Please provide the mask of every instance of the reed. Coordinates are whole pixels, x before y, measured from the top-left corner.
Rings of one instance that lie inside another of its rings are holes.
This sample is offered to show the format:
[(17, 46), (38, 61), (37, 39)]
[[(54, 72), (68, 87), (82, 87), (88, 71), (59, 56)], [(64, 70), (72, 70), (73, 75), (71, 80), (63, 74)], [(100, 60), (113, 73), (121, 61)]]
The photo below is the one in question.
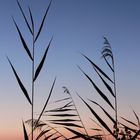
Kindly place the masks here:
[[(28, 46), (26, 40), (25, 40), (20, 28), (19, 27), (16, 22), (14, 18), (12, 17), (14, 24), (17, 30), (18, 34), (19, 37), (23, 47), (28, 56), (29, 60), (30, 62), (31, 60), (31, 69), (32, 73), (31, 86), (31, 98), (28, 92), (16, 71), (13, 65), (8, 57), (7, 58), (9, 62), (15, 76), (20, 88), (28, 101), (31, 107), (31, 119), (32, 123), (31, 130), (31, 140), (35, 139), (34, 138), (34, 108), (35, 102), (34, 104), (35, 87), (35, 83), (42, 69), (51, 44), (52, 40), (53, 39), (51, 39), (46, 48), (46, 50), (45, 50), (41, 60), (36, 69), (35, 68), (36, 63), (35, 61), (35, 57), (36, 43), (39, 39), (41, 33), (43, 29), (45, 21), (46, 18), (52, 2), (52, 0), (50, 2), (43, 17), (41, 23), (40, 21), (40, 25), (38, 29), (35, 27), (34, 20), (30, 7), (28, 7), (29, 13), (30, 22), (27, 18), (25, 14), (23, 9), (18, 0), (17, 0), (17, 4), (19, 8), (26, 25), (32, 38), (32, 42), (31, 47)], [(49, 96), (43, 109), (44, 110), (47, 105), (49, 99), (51, 95), (55, 83), (55, 79), (51, 89)], [(25, 140), (29, 139), (28, 138), (27, 134), (23, 121), (23, 125)], [(37, 121), (37, 123), (38, 123), (42, 115), (42, 112), (41, 113)], [(31, 21), (31, 26), (30, 24)]]
[[(90, 63), (94, 70), (97, 74), (106, 88), (110, 94), (114, 99), (114, 105), (113, 105), (111, 100), (105, 95), (107, 94), (103, 92), (101, 88), (97, 86), (97, 85), (88, 74), (86, 74), (78, 65), (78, 67), (80, 70), (85, 76), (91, 84), (98, 94), (104, 100), (106, 104), (108, 104), (114, 113), (114, 116), (113, 116), (106, 110), (104, 106), (102, 106), (98, 103), (93, 100), (89, 99), (88, 100), (93, 104), (99, 107), (104, 113), (111, 122), (114, 130), (112, 130), (109, 126), (99, 114), (97, 114), (93, 107), (86, 102), (79, 94), (77, 94), (81, 99), (84, 103), (89, 109), (93, 115), (98, 121), (103, 128), (114, 138), (117, 140), (125, 140), (129, 139), (129, 140), (138, 138), (139, 133), (140, 135), (139, 124), (139, 119), (137, 115), (133, 109), (133, 112), (136, 118), (138, 123), (137, 125), (131, 121), (130, 121), (125, 118), (121, 117), (124, 120), (128, 123), (138, 128), (136, 129), (134, 129), (125, 125), (119, 121), (118, 120), (118, 112), (117, 93), (117, 89), (115, 73), (115, 63), (113, 54), (111, 46), (107, 38), (105, 36), (104, 39), (104, 44), (103, 48), (101, 52), (102, 57), (109, 68), (112, 74), (112, 78), (106, 73), (97, 65), (90, 59), (86, 56), (83, 53), (82, 56)], [(133, 136), (132, 134), (133, 132)]]
[[(103, 59), (110, 71), (111, 75), (109, 75), (101, 68), (90, 59), (90, 58), (83, 54), (82, 55), (91, 65), (93, 69), (96, 73), (113, 100), (113, 102), (96, 83), (82, 68), (78, 66), (78, 67), (82, 73), (90, 83), (97, 93), (108, 107), (114, 112), (114, 116), (107, 110), (105, 106), (102, 106), (97, 102), (91, 99), (87, 99), (87, 101), (81, 97), (78, 93), (76, 93), (79, 98), (90, 111), (93, 116), (94, 116), (96, 120), (90, 119), (100, 127), (98, 128), (93, 127), (90, 129), (99, 133), (94, 135), (89, 135), (88, 130), (84, 124), (81, 115), (78, 110), (73, 97), (71, 93), (65, 85), (63, 88), (66, 97), (61, 99), (54, 102), (56, 104), (61, 102), (61, 106), (55, 105), (55, 109), (48, 109), (47, 106), (52, 95), (53, 90), (56, 82), (56, 78), (55, 78), (45, 103), (37, 118), (35, 118), (34, 109), (35, 104), (34, 100), (36, 92), (35, 89), (35, 83), (42, 69), (46, 59), (53, 38), (51, 38), (42, 56), (39, 64), (36, 63), (35, 59), (36, 43), (39, 39), (44, 26), (45, 21), (51, 6), (52, 0), (50, 2), (46, 10), (38, 28), (36, 28), (34, 23), (35, 21), (31, 10), (29, 6), (28, 9), (30, 22), (25, 14), (23, 9), (18, 0), (17, 0), (17, 4), (20, 10), (22, 16), (25, 22), (27, 28), (32, 38), (32, 42), (30, 48), (21, 31), (16, 21), (12, 16), (12, 18), (20, 40), (23, 47), (26, 53), (31, 64), (31, 90), (30, 95), (28, 92), (10, 59), (7, 57), (9, 63), (17, 81), (20, 88), (27, 100), (31, 108), (31, 119), (28, 119), (26, 122), (22, 121), (24, 136), (24, 140), (29, 140), (29, 137), (31, 137), (31, 140), (37, 140), (41, 139), (46, 140), (50, 139), (53, 140), (62, 139), (66, 140), (71, 139), (78, 139), (78, 138), (86, 140), (90, 140), (95, 139), (99, 140), (108, 139), (108, 135), (111, 135), (113, 139), (120, 140), (134, 140), (139, 139), (140, 133), (140, 120), (138, 116), (133, 109), (133, 113), (138, 123), (136, 123), (124, 117), (119, 117), (118, 113), (117, 90), (116, 78), (115, 65), (115, 61), (112, 49), (108, 39), (104, 36), (104, 41), (103, 48), (101, 52), (101, 55)], [(112, 128), (107, 124), (101, 116), (97, 113), (92, 105), (99, 107), (101, 110), (112, 123)], [(70, 137), (65, 136), (62, 132), (59, 131), (59, 127), (63, 128), (67, 131), (71, 132), (72, 136)], [(27, 133), (27, 131), (25, 127), (25, 123), (29, 124), (31, 128), (30, 132)], [(34, 132), (39, 129), (39, 133), (35, 139)], [(129, 124), (129, 126), (121, 122), (120, 119)], [(55, 119), (48, 119), (48, 117), (55, 117)], [(42, 116), (45, 117), (45, 120), (42, 120)], [(36, 64), (38, 67), (35, 69)], [(105, 133), (107, 130), (107, 136)]]

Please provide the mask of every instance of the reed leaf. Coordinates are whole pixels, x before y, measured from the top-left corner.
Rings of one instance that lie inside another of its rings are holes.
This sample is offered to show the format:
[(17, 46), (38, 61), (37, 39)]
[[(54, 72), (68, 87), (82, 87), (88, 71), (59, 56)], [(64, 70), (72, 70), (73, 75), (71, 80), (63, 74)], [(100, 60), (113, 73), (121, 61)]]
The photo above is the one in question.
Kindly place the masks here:
[(102, 129), (92, 128), (91, 129), (91, 130), (100, 131), (102, 131)]
[(81, 138), (80, 136), (76, 135), (77, 136), (73, 136), (68, 139), (71, 140)]
[(48, 135), (50, 136), (45, 137), (45, 139), (43, 140), (48, 140), (48, 139), (57, 133), (56, 131), (55, 133)]
[(26, 129), (24, 123), (25, 122), (22, 122), (23, 124), (24, 137), (24, 140), (29, 140)]
[(52, 130), (50, 128), (49, 130), (45, 130), (41, 131), (41, 133), (37, 136), (36, 140), (40, 139), (43, 135)]
[(91, 118), (90, 118), (93, 122), (101, 128), (102, 128), (102, 126), (96, 122), (96, 121)]
[(40, 26), (37, 34), (35, 38), (34, 42), (36, 42), (40, 34), (42, 29), (47, 15), (52, 2), (52, 0), (51, 0), (47, 9), (43, 18)]
[(26, 17), (20, 4), (18, 0), (17, 1), (17, 3), (21, 12), (27, 26), (31, 34), (33, 35), (33, 31), (32, 31), (30, 26)]
[(106, 87), (109, 91), (113, 97), (115, 97), (114, 93), (111, 87), (102, 77), (96, 69), (97, 68), (94, 68), (96, 72)]
[(128, 121), (130, 120), (123, 118), (125, 117), (121, 117), (122, 119), (131, 124), (137, 127), (139, 126), (137, 125), (131, 121)]
[(137, 132), (137, 130), (125, 125), (121, 123), (120, 124), (129, 130), (135, 133)]
[(49, 95), (43, 108), (37, 120), (36, 124), (38, 124), (38, 122), (39, 122), (42, 115), (43, 114), (46, 107), (50, 98), (55, 84), (56, 78), (55, 79), (51, 88)]
[(67, 97), (69, 98), (66, 98), (55, 101), (55, 103), (67, 100), (71, 99), (71, 97)]
[(104, 71), (102, 70), (94, 63), (86, 56), (83, 54), (82, 54), (91, 64), (94, 68), (95, 68), (105, 77), (111, 82), (114, 83)]
[(44, 123), (40, 123), (42, 124), (37, 124), (36, 128), (34, 129), (40, 129), (40, 131), (42, 127), (46, 126), (46, 124)]
[(100, 90), (89, 76), (79, 67), (79, 68), (82, 72), (87, 78), (91, 83), (96, 90), (103, 99), (109, 104), (111, 108), (113, 108), (114, 111), (114, 107), (113, 106), (105, 94)]
[(42, 68), (47, 55), (47, 53), (49, 49), (52, 39), (51, 39), (47, 47), (42, 59), (36, 70), (35, 75), (33, 80), (34, 82), (37, 78)]
[(22, 91), (27, 99), (32, 106), (32, 103), (29, 96), (27, 91), (21, 81), (16, 71), (8, 57), (7, 58), (13, 71), (19, 85)]
[(73, 117), (78, 115), (74, 114), (52, 114), (50, 115), (46, 115), (49, 116), (62, 117)]
[(137, 120), (139, 126), (140, 128), (140, 120), (138, 116), (134, 110), (133, 111), (133, 112)]
[[(73, 103), (73, 101), (68, 102), (67, 104), (60, 108), (63, 109), (69, 107), (74, 106)], [(71, 97), (71, 99), (72, 99), (72, 98)], [(71, 105), (71, 103), (72, 103), (72, 104)]]
[(22, 35), (21, 31), (20, 31), (18, 26), (15, 21), (13, 17), (13, 19), (14, 23), (18, 32), (20, 38), (23, 46), (26, 52), (32, 61), (33, 61), (33, 58), (29, 49), (28, 48), (28, 47)]
[[(41, 121), (40, 121), (37, 123), (36, 124), (37, 120), (35, 119), (34, 118), (33, 123), (34, 130), (39, 129), (40, 131), (42, 127), (47, 125), (45, 124), (47, 123), (45, 123)], [(26, 123), (30, 126), (32, 126), (32, 119), (30, 119), (25, 122)], [(36, 126), (35, 127), (35, 125), (36, 125)]]
[(79, 121), (81, 120), (69, 119), (61, 119), (57, 120), (46, 120), (52, 122), (58, 122), (56, 121), (61, 122), (70, 122), (75, 121)]
[(43, 111), (46, 112), (55, 112), (57, 109), (57, 111), (59, 110), (68, 109), (66, 108), (70, 109), (68, 107), (74, 106), (72, 105), (68, 105), (73, 102), (72, 101), (70, 102), (65, 105), (61, 107), (50, 110)]
[[(83, 134), (79, 132), (74, 130), (67, 127), (64, 128), (76, 135), (76, 138), (80, 138), (80, 137), (86, 140), (90, 140), (91, 139), (87, 138), (88, 137)], [(69, 138), (72, 139), (74, 138)]]
[(100, 107), (103, 111), (113, 123), (114, 124), (116, 124), (116, 122), (108, 112), (100, 105), (96, 102), (89, 99), (89, 101), (90, 101)]
[(30, 15), (30, 17), (32, 25), (32, 30), (34, 34), (34, 22), (32, 13), (30, 7), (28, 7)]
[(108, 126), (101, 118), (102, 117), (98, 117), (100, 116), (89, 106), (91, 105), (89, 105), (82, 99), (83, 98), (78, 95), (85, 104), (89, 109), (91, 112), (100, 123), (115, 139), (115, 136), (114, 135)]
[(69, 127), (67, 126), (72, 127), (84, 128), (82, 126), (72, 123), (64, 123), (54, 122), (50, 122), (53, 124), (66, 126)]
[(75, 109), (58, 109), (54, 110), (49, 110), (44, 112), (64, 112), (71, 111), (75, 111)]

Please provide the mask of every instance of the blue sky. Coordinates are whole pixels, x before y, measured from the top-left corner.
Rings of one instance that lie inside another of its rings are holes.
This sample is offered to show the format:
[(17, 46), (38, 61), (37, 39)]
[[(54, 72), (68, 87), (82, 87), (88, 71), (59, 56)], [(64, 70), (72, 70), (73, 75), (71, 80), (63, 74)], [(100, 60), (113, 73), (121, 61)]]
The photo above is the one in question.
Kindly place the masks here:
[[(140, 67), (140, 56), (140, 1), (138, 0), (119, 0), (115, 1), (109, 0), (53, 0), (44, 28), (36, 47), (36, 64), (38, 64), (48, 43), (52, 36), (54, 36), (52, 44), (47, 57), (47, 60), (36, 84), (37, 88), (36, 91), (42, 94), (36, 93), (37, 100), (43, 102), (46, 95), (49, 90), (55, 76), (57, 76), (57, 82), (55, 91), (53, 96), (59, 97), (58, 93), (62, 92), (61, 86), (68, 86), (73, 91), (78, 91), (82, 97), (93, 97), (94, 91), (90, 84), (78, 69), (76, 65), (79, 65), (96, 80), (96, 75), (89, 64), (85, 60), (80, 53), (84, 53), (102, 67), (104, 62), (100, 57), (100, 52), (103, 46), (103, 36), (106, 36), (111, 43), (115, 59), (116, 67), (117, 87), (120, 110), (121, 115), (127, 115), (132, 112), (130, 104), (140, 116), (139, 109), (140, 89), (139, 85), (140, 81), (139, 75)], [(1, 0), (0, 3), (0, 75), (0, 109), (2, 112), (1, 121), (8, 120), (3, 131), (0, 128), (0, 132), (12, 129), (7, 127), (10, 122), (12, 127), (14, 121), (20, 128), (20, 121), (22, 117), (26, 119), (29, 112), (27, 111), (28, 105), (27, 101), (23, 96), (18, 86), (15, 78), (6, 59), (6, 55), (8, 55), (25, 85), (30, 90), (31, 66), (27, 55), (22, 46), (15, 27), (10, 16), (13, 16), (17, 22), (25, 38), (29, 44), (29, 48), (31, 49), (31, 38), (15, 0)], [(34, 15), (36, 29), (38, 29), (41, 19), (48, 5), (48, 1), (44, 0), (19, 0), (24, 9), (26, 14), (29, 15), (27, 7), (29, 4)], [(40, 106), (40, 102), (36, 103)], [(10, 115), (11, 120), (8, 119)]]

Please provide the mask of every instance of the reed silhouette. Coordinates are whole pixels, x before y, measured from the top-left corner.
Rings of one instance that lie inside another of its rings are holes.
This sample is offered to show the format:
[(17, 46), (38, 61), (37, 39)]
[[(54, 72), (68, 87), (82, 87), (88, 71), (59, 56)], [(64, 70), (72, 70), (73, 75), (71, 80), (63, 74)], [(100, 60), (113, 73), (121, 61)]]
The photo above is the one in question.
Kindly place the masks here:
[[(31, 109), (31, 118), (24, 122), (23, 120), (22, 125), (23, 123), (24, 140), (37, 140), (41, 139), (46, 140), (50, 139), (53, 140), (62, 139), (66, 140), (71, 139), (79, 139), (90, 140), (94, 139), (101, 140), (107, 140), (110, 135), (112, 136), (112, 139), (121, 140), (134, 140), (139, 139), (140, 133), (140, 120), (138, 116), (134, 110), (132, 110), (138, 123), (134, 123), (134, 122), (124, 117), (119, 117), (118, 113), (117, 92), (116, 78), (115, 67), (115, 61), (110, 43), (106, 37), (104, 37), (104, 41), (103, 48), (101, 52), (101, 55), (111, 73), (112, 77), (111, 77), (101, 68), (93, 62), (90, 58), (83, 54), (82, 55), (91, 65), (93, 69), (96, 73), (105, 87), (107, 91), (113, 99), (112, 100), (103, 92), (101, 88), (97, 86), (96, 82), (80, 67), (78, 67), (82, 73), (94, 88), (96, 92), (101, 98), (105, 102), (105, 107), (96, 102), (92, 99), (83, 99), (78, 92), (77, 95), (83, 103), (90, 111), (93, 116), (96, 120), (91, 119), (94, 124), (98, 125), (98, 127), (93, 126), (90, 130), (92, 130), (96, 133), (93, 135), (89, 134), (89, 129), (85, 126), (81, 116), (74, 101), (73, 97), (71, 93), (67, 87), (63, 86), (64, 94), (65, 97), (59, 100), (57, 100), (53, 103), (55, 104), (53, 109), (48, 109), (47, 107), (55, 85), (56, 79), (55, 78), (45, 103), (37, 118), (35, 118), (34, 109), (35, 111), (34, 105), (35, 106), (34, 98), (36, 93), (35, 90), (35, 83), (42, 69), (46, 59), (53, 37), (49, 42), (36, 69), (35, 68), (36, 63), (35, 58), (36, 43), (39, 39), (44, 26), (45, 20), (48, 14), (49, 10), (51, 6), (52, 0), (50, 2), (46, 10), (38, 28), (34, 25), (34, 18), (32, 14), (32, 10), (28, 7), (29, 12), (29, 16), (30, 22), (25, 14), (23, 9), (18, 0), (17, 0), (17, 4), (31, 36), (32, 38), (32, 42), (31, 47), (28, 46), (26, 40), (25, 40), (21, 30), (13, 17), (12, 18), (22, 45), (31, 63), (32, 78), (30, 82), (31, 82), (31, 93), (29, 94), (21, 79), (12, 63), (8, 57), (7, 58), (10, 65), (17, 81), (19, 86), (30, 105)], [(93, 105), (98, 106), (101, 110), (112, 123), (112, 128), (108, 125), (102, 117), (94, 109)], [(59, 129), (60, 127), (71, 133), (71, 137), (65, 136)], [(106, 105), (114, 112), (114, 116), (106, 109)], [(25, 126), (25, 123), (31, 127), (31, 129), (28, 133)], [(129, 126), (125, 124), (120, 121), (121, 119), (130, 125)], [(61, 102), (61, 106), (56, 105)], [(38, 131), (37, 135), (33, 132)], [(42, 119), (42, 116), (45, 117), (45, 120)]]
[[(50, 2), (48, 8), (47, 8), (43, 18), (38, 29), (36, 34), (36, 28), (34, 25), (34, 19), (30, 7), (28, 7), (29, 12), (30, 16), (31, 25), (29, 24), (30, 22), (28, 21), (26, 16), (18, 0), (17, 1), (17, 3), (21, 13), (23, 17), (30, 34), (32, 38), (32, 50), (30, 51), (29, 47), (27, 44), (27, 43), (24, 38), (20, 28), (18, 26), (14, 18), (12, 17), (14, 23), (18, 33), (20, 39), (23, 47), (29, 58), (31, 62), (32, 77), (31, 82), (31, 99), (28, 92), (21, 80), (21, 79), (18, 75), (13, 65), (8, 57), (7, 58), (10, 64), (16, 78), (20, 88), (31, 106), (31, 118), (32, 122), (31, 131), (31, 140), (35, 139), (34, 138), (34, 104), (35, 86), (35, 82), (37, 79), (43, 67), (46, 57), (52, 41), (52, 38), (50, 41), (47, 46), (43, 56), (35, 71), (35, 55), (36, 43), (38, 40), (40, 36), (42, 30), (44, 26), (45, 20), (51, 5), (52, 1), (52, 0)], [(39, 122), (43, 112), (47, 104), (54, 87), (55, 81), (57, 79), (55, 79), (51, 89), (47, 100), (42, 111), (41, 112), (37, 120), (36, 125)], [(23, 121), (23, 125), (25, 140), (29, 139), (28, 138), (25, 126)]]
[[(112, 74), (112, 78), (111, 78), (97, 65), (90, 59), (86, 56), (83, 54), (82, 54), (85, 59), (91, 64), (94, 70), (97, 74), (106, 88), (107, 90), (114, 99), (114, 106), (111, 101), (102, 90), (101, 88), (97, 86), (97, 85), (88, 74), (86, 74), (78, 65), (78, 67), (85, 76), (89, 81), (92, 85), (96, 91), (100, 96), (110, 107), (113, 111), (114, 113), (114, 117), (106, 110), (104, 106), (102, 106), (98, 103), (93, 100), (89, 99), (88, 100), (92, 103), (100, 108), (111, 122), (112, 122), (113, 130), (111, 129), (110, 128), (108, 124), (104, 121), (105, 120), (98, 115), (95, 111), (83, 98), (78, 95), (84, 103), (89, 109), (93, 115), (98, 121), (105, 130), (113, 137), (118, 140), (129, 139), (136, 139), (140, 132), (138, 131), (140, 131), (138, 127), (139, 125), (139, 119), (137, 115), (133, 109), (133, 111), (138, 123), (137, 125), (131, 121), (130, 121), (125, 118), (121, 117), (124, 120), (132, 125), (133, 124), (139, 130), (133, 129), (123, 124), (119, 121), (118, 120), (117, 94), (115, 76), (115, 65), (114, 58), (111, 46), (107, 38), (105, 36), (104, 38), (104, 44), (103, 48), (101, 52), (102, 57), (109, 68)], [(103, 136), (104, 138), (104, 135)]]

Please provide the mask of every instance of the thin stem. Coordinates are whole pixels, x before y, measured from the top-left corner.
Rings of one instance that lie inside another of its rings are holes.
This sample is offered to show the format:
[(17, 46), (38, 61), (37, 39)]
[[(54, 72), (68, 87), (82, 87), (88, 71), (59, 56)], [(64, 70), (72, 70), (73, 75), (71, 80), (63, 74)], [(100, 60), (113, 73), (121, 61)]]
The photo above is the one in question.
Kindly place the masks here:
[[(113, 75), (114, 83), (114, 87), (115, 101), (115, 112), (116, 126), (115, 126), (117, 130), (118, 127), (118, 120), (117, 116), (118, 116), (117, 103), (117, 97), (116, 84), (115, 73), (115, 69), (114, 60), (113, 63), (113, 68), (114, 70)], [(117, 137), (117, 136), (116, 135), (116, 137)]]
[(57, 132), (59, 134), (64, 138), (67, 140), (68, 140), (65, 136), (56, 129), (48, 124), (46, 122), (45, 124), (53, 130)]
[(74, 101), (71, 94), (69, 92), (69, 94), (71, 98), (75, 108), (79, 118), (82, 125), (87, 136), (88, 137), (89, 137), (88, 133), (84, 125), (79, 113)]
[(32, 119), (32, 125), (31, 130), (32, 128), (31, 133), (32, 131), (31, 140), (35, 139), (34, 138), (34, 133), (33, 135), (34, 131), (34, 58), (35, 52), (34, 47), (35, 49), (34, 36), (34, 27), (33, 30), (33, 51), (32, 49), (33, 55), (32, 68), (32, 117), (31, 115)]

